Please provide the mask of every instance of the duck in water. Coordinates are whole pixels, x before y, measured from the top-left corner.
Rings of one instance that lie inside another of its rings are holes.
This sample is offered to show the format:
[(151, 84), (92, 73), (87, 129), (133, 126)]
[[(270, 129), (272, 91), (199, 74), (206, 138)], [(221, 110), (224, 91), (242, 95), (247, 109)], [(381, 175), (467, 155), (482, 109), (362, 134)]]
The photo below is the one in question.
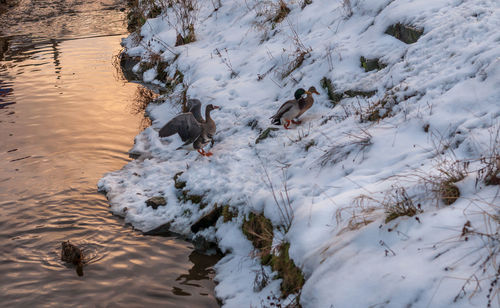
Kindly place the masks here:
[[(319, 95), (319, 93), (313, 85), (307, 91), (302, 88), (297, 89), (294, 95), (295, 99), (286, 101), (270, 119), (272, 119), (272, 124), (277, 125), (284, 124), (284, 129), (289, 129), (290, 123), (296, 124), (300, 124), (302, 122), (298, 118), (305, 112), (313, 106), (314, 100), (312, 96), (313, 93)], [(302, 95), (307, 94), (305, 98)]]
[(72, 264), (76, 266), (76, 271), (79, 276), (83, 276), (83, 254), (82, 250), (78, 247), (72, 244), (68, 241), (64, 241), (66, 242), (62, 242), (61, 259), (61, 260)]

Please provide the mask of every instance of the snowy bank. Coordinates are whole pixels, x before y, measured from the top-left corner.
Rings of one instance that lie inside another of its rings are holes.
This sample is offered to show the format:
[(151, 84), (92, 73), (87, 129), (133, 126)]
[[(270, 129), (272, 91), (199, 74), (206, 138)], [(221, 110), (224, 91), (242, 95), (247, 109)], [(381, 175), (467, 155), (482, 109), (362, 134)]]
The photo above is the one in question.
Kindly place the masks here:
[[(471, 307), (500, 306), (497, 281), (500, 275), (499, 262), (500, 79), (500, 4), (494, 0), (422, 0), (282, 1), (234, 0), (206, 2), (179, 1), (194, 4), (188, 9), (158, 1), (142, 1), (141, 14), (151, 17), (124, 41), (127, 55), (141, 60), (133, 69), (142, 80), (165, 89), (160, 104), (150, 104), (146, 110), (154, 123), (137, 136), (132, 151), (140, 156), (120, 170), (106, 174), (97, 186), (107, 194), (112, 211), (145, 232), (169, 222), (171, 230), (193, 238), (200, 236), (215, 242), (226, 255), (216, 266), (217, 295), (226, 307), (263, 307), (278, 303), (311, 307)], [(179, 113), (186, 96), (223, 107), (211, 114), (218, 126), (211, 157), (202, 157), (198, 153), (175, 149), (181, 145), (178, 135), (160, 139), (157, 130)], [(270, 131), (268, 137), (255, 140), (271, 126), (269, 119), (284, 101), (291, 99), (296, 88), (313, 86), (321, 92), (312, 108), (302, 116), (302, 124)], [(291, 291), (285, 300), (280, 297), (285, 279), (278, 278), (274, 258), (287, 254), (306, 279), (303, 288)], [(191, 226), (215, 207), (221, 207), (223, 213), (214, 226), (192, 232)], [(161, 195), (168, 203), (155, 209), (146, 205), (146, 199)], [(263, 214), (257, 229), (246, 229), (253, 216)], [(261, 247), (255, 247), (256, 238), (264, 240)]]

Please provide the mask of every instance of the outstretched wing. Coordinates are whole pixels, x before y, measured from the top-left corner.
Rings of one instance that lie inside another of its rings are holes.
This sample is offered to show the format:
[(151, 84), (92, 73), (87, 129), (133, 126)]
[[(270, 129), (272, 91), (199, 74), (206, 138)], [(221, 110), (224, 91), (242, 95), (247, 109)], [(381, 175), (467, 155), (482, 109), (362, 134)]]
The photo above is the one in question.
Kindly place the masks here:
[(189, 112), (191, 112), (197, 121), (201, 123), (206, 121), (202, 118), (201, 112), (201, 106), (202, 104), (200, 100), (196, 99), (189, 99), (187, 103), (187, 107)]
[(199, 122), (195, 118), (192, 113), (185, 113), (179, 115), (175, 117), (162, 127), (159, 133), (159, 137), (167, 137), (172, 135), (178, 133), (183, 141), (193, 140), (197, 138), (201, 133), (201, 127)]

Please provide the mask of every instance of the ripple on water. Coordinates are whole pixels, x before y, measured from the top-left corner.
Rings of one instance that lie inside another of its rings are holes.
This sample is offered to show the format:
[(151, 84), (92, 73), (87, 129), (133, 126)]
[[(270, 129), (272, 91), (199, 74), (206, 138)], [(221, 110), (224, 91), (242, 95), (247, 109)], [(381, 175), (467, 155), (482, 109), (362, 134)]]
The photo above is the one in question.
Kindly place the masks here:
[[(0, 15), (1, 30), (0, 37), (0, 194), (0, 252), (0, 285), (3, 307), (56, 306), (116, 306), (139, 307), (154, 305), (165, 307), (218, 307), (213, 292), (213, 266), (219, 258), (198, 255), (190, 244), (178, 239), (146, 236), (124, 225), (124, 221), (110, 214), (106, 198), (96, 191), (96, 183), (104, 173), (122, 168), (130, 160), (127, 153), (133, 144), (133, 137), (144, 127), (143, 104), (137, 97), (142, 87), (116, 79), (112, 58), (119, 50), (120, 36), (107, 36), (124, 32), (123, 19), (126, 13), (119, 10), (125, 5), (125, 0), (80, 1), (24, 0), (8, 15)], [(83, 278), (77, 275), (73, 266), (60, 260), (61, 243), (67, 239), (83, 249), (86, 262)]]

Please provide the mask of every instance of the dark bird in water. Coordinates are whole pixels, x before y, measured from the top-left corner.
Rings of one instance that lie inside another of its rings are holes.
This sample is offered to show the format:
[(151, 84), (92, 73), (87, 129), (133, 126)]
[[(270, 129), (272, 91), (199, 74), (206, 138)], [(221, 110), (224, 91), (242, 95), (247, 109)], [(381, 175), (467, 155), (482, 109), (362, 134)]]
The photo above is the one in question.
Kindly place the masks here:
[[(311, 108), (314, 102), (312, 95), (313, 93), (319, 95), (319, 94), (315, 87), (311, 86), (307, 91), (302, 88), (297, 89), (294, 95), (295, 99), (286, 101), (270, 119), (272, 119), (271, 123), (275, 125), (279, 125), (283, 124), (285, 129), (289, 129), (290, 123), (297, 124), (302, 123), (298, 119), (304, 112)], [(306, 97), (303, 95), (306, 94)]]
[(167, 137), (177, 133), (185, 143), (184, 146), (191, 147), (198, 151), (202, 156), (211, 156), (212, 152), (205, 152), (203, 148), (209, 143), (213, 141), (213, 137), (216, 131), (216, 125), (210, 115), (210, 112), (215, 109), (219, 109), (221, 107), (210, 104), (206, 106), (205, 113), (205, 119), (202, 118), (200, 108), (201, 110), (201, 102), (196, 99), (190, 99), (188, 103), (189, 112), (181, 114), (175, 117), (162, 127), (159, 132), (159, 137)]
[(66, 242), (62, 242), (61, 259), (61, 260), (72, 264), (76, 266), (76, 271), (79, 276), (83, 276), (83, 254), (82, 250), (78, 247), (72, 244), (68, 241), (64, 241)]

